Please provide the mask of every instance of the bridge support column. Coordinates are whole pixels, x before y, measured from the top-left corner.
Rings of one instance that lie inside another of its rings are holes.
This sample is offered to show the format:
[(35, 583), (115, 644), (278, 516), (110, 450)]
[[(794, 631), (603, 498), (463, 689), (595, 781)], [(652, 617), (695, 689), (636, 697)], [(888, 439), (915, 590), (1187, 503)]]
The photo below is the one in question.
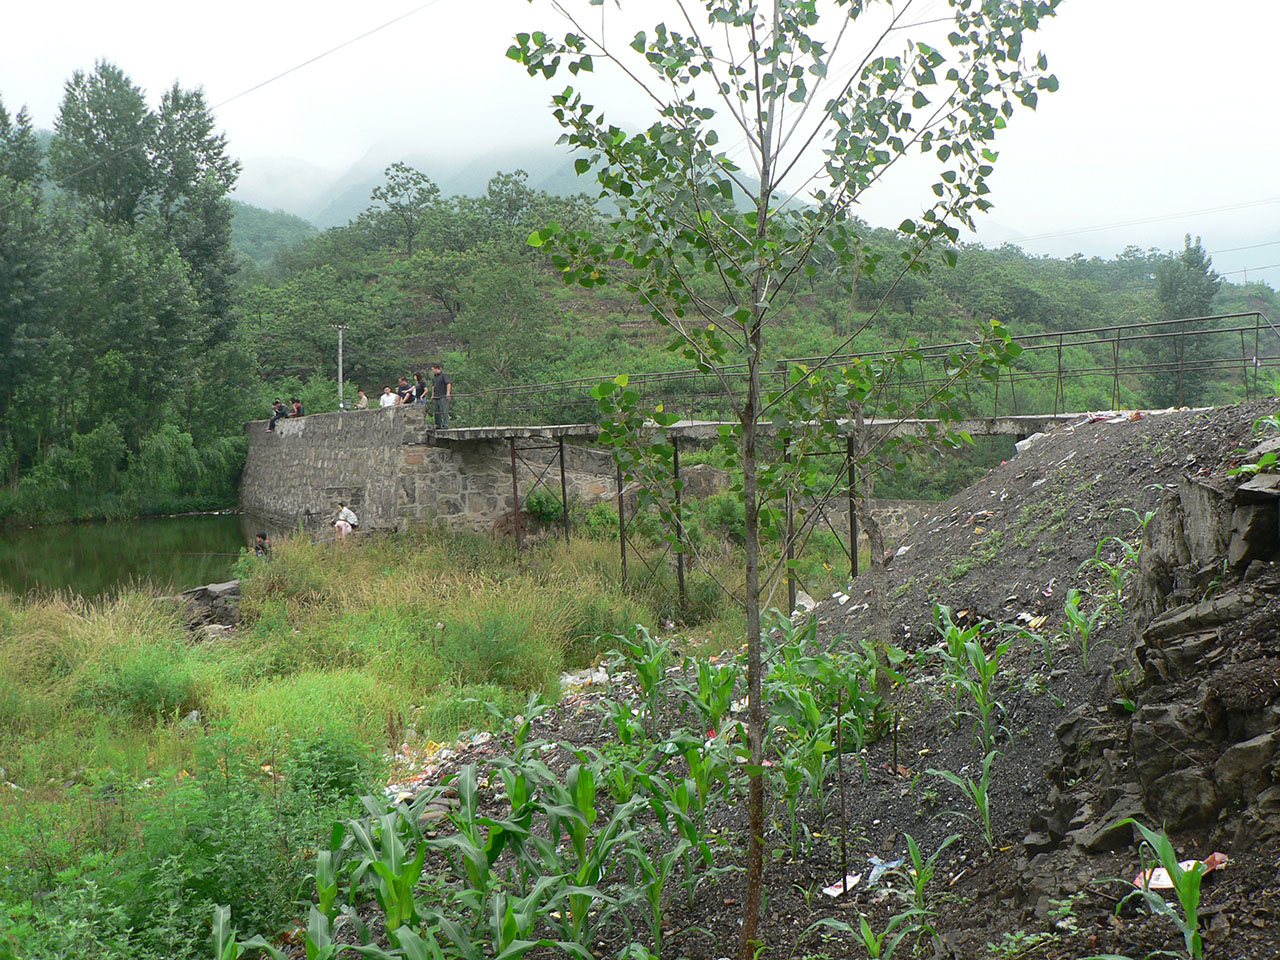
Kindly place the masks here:
[(558, 439), (558, 450), (562, 499), (563, 527), (567, 547), (570, 542), (570, 525), (565, 462), (565, 441), (562, 434)]
[[(796, 608), (797, 586), (794, 570), (795, 546), (794, 517), (794, 502), (790, 483), (787, 484), (785, 495), (785, 524), (788, 596), (788, 615), (793, 614)], [(789, 440), (784, 439), (784, 459), (789, 469), (792, 459), (789, 448)]]
[(626, 522), (625, 517), (624, 489), (623, 474), (619, 464), (616, 469), (617, 493), (617, 499), (619, 518), (619, 532), (622, 585), (625, 589), (627, 578)]
[(682, 509), (682, 485), (679, 466), (679, 439), (672, 436), (674, 501), (676, 513), (676, 562), (678, 593), (678, 604), (681, 617), (685, 616), (687, 605), (684, 548), (685, 542)]
[(516, 448), (516, 441), (514, 436), (509, 438), (511, 474), (513, 491), (515, 535), (517, 548), (518, 564), (523, 567), (523, 538), (520, 511), (520, 501), (518, 485), (518, 478)]
[(854, 438), (851, 434), (846, 441), (846, 464), (848, 485), (847, 489), (849, 522), (850, 550), (851, 563), (850, 572), (851, 579), (856, 579), (859, 574), (858, 545), (858, 525), (855, 504), (856, 473), (855, 460), (855, 443)]

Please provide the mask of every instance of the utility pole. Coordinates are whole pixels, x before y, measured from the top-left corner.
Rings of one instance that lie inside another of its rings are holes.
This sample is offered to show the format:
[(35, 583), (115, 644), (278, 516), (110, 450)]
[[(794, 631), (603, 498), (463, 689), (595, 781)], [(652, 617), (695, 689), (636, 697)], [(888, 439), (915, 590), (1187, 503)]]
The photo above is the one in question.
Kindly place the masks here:
[(343, 324), (333, 324), (330, 326), (338, 331), (338, 353), (337, 358), (338, 380), (338, 408), (340, 411), (345, 409), (344, 391), (343, 340), (343, 333), (347, 326)]

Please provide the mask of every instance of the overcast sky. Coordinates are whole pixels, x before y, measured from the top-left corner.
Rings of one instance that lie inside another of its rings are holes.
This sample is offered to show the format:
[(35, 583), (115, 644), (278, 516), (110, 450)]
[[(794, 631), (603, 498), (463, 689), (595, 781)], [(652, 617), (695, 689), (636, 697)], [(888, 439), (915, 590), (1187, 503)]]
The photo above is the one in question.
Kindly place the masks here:
[[(541, 0), (435, 0), (402, 20), (242, 97), (244, 91), (420, 6), (421, 0), (310, 1), (222, 0), (215, 5), (153, 0), (48, 0), (10, 5), (5, 14), (6, 47), (0, 62), (0, 95), (11, 112), (26, 103), (38, 127), (52, 127), (65, 80), (76, 69), (91, 69), (95, 58), (108, 58), (123, 68), (155, 101), (170, 82), (204, 87), (217, 112), (234, 152), (250, 169), (265, 158), (298, 158), (336, 173), (372, 153), (381, 163), (447, 143), (468, 154), (506, 145), (549, 144), (560, 132), (545, 110), (551, 87), (532, 80), (503, 56), (514, 32), (534, 28), (565, 29)], [(1280, 287), (1280, 127), (1275, 112), (1274, 42), (1280, 35), (1280, 1), (1228, 0), (1212, 5), (1186, 0), (1063, 0), (1058, 17), (1032, 39), (1061, 81), (1060, 92), (1043, 98), (1036, 113), (1022, 112), (997, 144), (1001, 154), (993, 182), (995, 209), (983, 220), (978, 237), (988, 244), (1011, 240), (1036, 253), (1112, 255), (1126, 244), (1178, 248), (1184, 233), (1202, 235), (1220, 270), (1251, 268), (1249, 275)], [(873, 223), (892, 224), (921, 208), (921, 184), (904, 175), (868, 200), (862, 214)], [(644, 120), (644, 104), (606, 79), (598, 102), (612, 104), (615, 121)], [(937, 16), (943, 0), (915, 0), (914, 17)], [(630, 7), (654, 12), (663, 0), (645, 0)], [(617, 22), (610, 32), (627, 37), (630, 25)]]

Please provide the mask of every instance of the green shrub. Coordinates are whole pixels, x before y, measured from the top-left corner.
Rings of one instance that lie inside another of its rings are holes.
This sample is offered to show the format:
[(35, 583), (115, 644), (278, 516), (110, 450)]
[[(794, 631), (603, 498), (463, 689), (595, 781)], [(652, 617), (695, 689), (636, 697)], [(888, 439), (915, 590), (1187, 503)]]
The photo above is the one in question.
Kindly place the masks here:
[(320, 729), (311, 734), (294, 739), (282, 766), (284, 780), (289, 792), (323, 804), (358, 796), (368, 791), (373, 772), (377, 765), (375, 755), (368, 745), (361, 742), (348, 730), (340, 727)]
[(524, 510), (534, 519), (545, 524), (560, 524), (563, 520), (563, 504), (560, 498), (550, 491), (540, 487), (536, 487), (528, 493), (524, 500)]
[(129, 648), (115, 663), (92, 663), (86, 666), (83, 679), (73, 698), (74, 705), (117, 714), (134, 720), (153, 719), (186, 714), (201, 707), (202, 699), (192, 664), (181, 644), (171, 641)]

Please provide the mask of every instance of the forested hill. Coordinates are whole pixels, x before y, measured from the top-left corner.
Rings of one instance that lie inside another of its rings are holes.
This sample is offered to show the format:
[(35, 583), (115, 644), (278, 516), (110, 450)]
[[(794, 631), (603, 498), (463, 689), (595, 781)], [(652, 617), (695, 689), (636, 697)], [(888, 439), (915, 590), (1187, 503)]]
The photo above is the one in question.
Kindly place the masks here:
[(279, 209), (267, 210), (234, 200), (231, 203), (232, 214), (231, 227), (231, 244), (233, 249), (259, 266), (268, 266), (278, 252), (294, 247), (318, 234), (318, 229), (309, 221)]
[[(266, 416), (272, 396), (299, 396), (308, 412), (336, 409), (337, 324), (345, 326), (346, 397), (363, 385), (372, 397), (395, 378), (443, 358), (461, 395), (494, 386), (690, 366), (627, 286), (630, 266), (610, 261), (589, 287), (564, 285), (548, 251), (528, 245), (531, 233), (554, 221), (564, 230), (607, 235), (609, 216), (586, 194), (535, 187), (523, 169), (489, 174), (480, 189), (444, 190), (431, 173), (400, 162), (382, 171), (349, 222), (319, 232), (297, 217), (230, 201), (240, 170), (198, 90), (168, 89), (155, 110), (122, 69), (105, 62), (69, 80), (53, 136), (40, 137), (23, 111), (0, 110), (0, 485), (0, 517), (41, 518), (162, 511), (233, 505), (244, 448), (242, 424)], [(1015, 333), (1078, 329), (1114, 323), (1261, 309), (1280, 322), (1276, 292), (1264, 284), (1226, 284), (1194, 238), (1171, 238), (1172, 251), (1128, 248), (1111, 258), (1041, 259), (1011, 246), (991, 249), (965, 244), (932, 250), (909, 271), (900, 269), (907, 242), (897, 232), (850, 220), (821, 241), (780, 292), (771, 326), (779, 356), (821, 356), (866, 324), (851, 346), (858, 350), (964, 338), (976, 320), (998, 319)], [(719, 318), (724, 293), (691, 255), (689, 312)], [(1242, 386), (1231, 378), (1200, 377), (1187, 384), (1185, 400), (1200, 403), (1236, 399)], [(1124, 404), (1171, 403), (1167, 378), (1136, 377), (1121, 385)], [(857, 277), (836, 276), (835, 243), (856, 245)], [(1100, 387), (1069, 395), (1070, 405), (1107, 407), (1110, 392)], [(721, 217), (744, 216), (714, 188), (703, 201)], [(884, 489), (902, 495), (942, 492), (919, 478)], [(1019, 391), (1020, 401), (1052, 404), (1052, 398)]]

